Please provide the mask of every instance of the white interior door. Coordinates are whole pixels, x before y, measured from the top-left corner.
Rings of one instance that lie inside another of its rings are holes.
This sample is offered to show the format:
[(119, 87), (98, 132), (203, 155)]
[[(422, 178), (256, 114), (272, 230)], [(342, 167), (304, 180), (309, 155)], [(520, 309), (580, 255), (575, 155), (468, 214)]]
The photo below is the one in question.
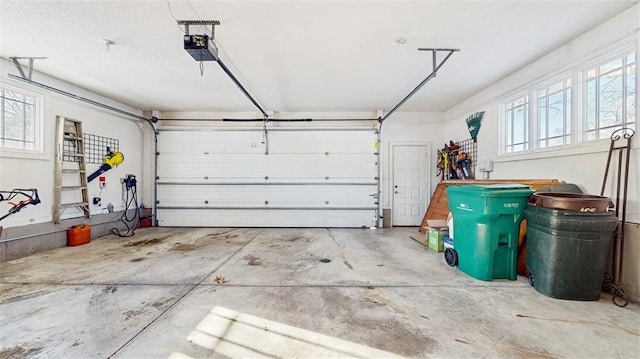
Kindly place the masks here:
[(318, 128), (282, 126), (269, 129), (267, 144), (262, 127), (248, 128), (219, 127), (205, 128), (161, 128), (158, 145), (158, 218), (160, 226), (226, 227), (376, 227), (377, 211), (376, 195), (377, 185), (376, 129), (375, 124), (353, 128)]
[(420, 225), (427, 207), (429, 183), (428, 170), (428, 163), (429, 143), (422, 143), (420, 144), (392, 144), (391, 148), (392, 152), (392, 180), (391, 184), (392, 206), (393, 210), (392, 217), (394, 226), (415, 226)]

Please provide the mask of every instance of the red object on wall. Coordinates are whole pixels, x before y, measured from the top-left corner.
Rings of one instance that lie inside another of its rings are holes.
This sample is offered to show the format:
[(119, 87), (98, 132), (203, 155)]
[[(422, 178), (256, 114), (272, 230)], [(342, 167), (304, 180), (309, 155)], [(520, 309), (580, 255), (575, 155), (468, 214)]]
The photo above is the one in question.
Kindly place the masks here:
[(80, 225), (75, 225), (67, 230), (67, 246), (76, 246), (84, 244), (89, 243), (91, 238), (91, 226), (87, 224)]

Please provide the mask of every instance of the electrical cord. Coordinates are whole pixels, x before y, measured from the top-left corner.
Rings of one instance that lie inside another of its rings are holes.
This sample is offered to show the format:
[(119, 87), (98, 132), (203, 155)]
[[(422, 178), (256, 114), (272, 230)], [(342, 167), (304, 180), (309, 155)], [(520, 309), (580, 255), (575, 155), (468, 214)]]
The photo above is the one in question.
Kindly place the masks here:
[(28, 198), (17, 203), (11, 202), (8, 203), (12, 206), (9, 210), (8, 213), (0, 217), (0, 220), (2, 220), (9, 216), (14, 214), (18, 212), (23, 208), (29, 204), (34, 205), (41, 203), (38, 194), (37, 189), (34, 188), (30, 189), (14, 189), (10, 191), (0, 191), (0, 202), (9, 201), (13, 199), (18, 196), (23, 196)]
[[(131, 237), (135, 235), (135, 230), (139, 227), (140, 221), (140, 215), (138, 207), (139, 207), (137, 197), (137, 187), (134, 183), (133, 185), (125, 184), (127, 187), (125, 203), (126, 204), (125, 209), (120, 219), (120, 221), (124, 224), (126, 228), (126, 232), (122, 232), (117, 228), (115, 227), (111, 229), (112, 233), (121, 237)], [(135, 211), (130, 219), (127, 213), (133, 203)], [(131, 198), (129, 198), (130, 192), (131, 194)]]

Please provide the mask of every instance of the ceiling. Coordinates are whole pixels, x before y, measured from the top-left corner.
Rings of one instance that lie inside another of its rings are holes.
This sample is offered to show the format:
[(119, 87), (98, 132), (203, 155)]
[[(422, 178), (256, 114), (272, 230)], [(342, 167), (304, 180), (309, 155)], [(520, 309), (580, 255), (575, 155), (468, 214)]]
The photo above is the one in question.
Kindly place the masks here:
[[(432, 71), (431, 53), (416, 50), (420, 47), (458, 48), (433, 79), (402, 107), (402, 111), (445, 111), (486, 87), (626, 9), (639, 1), (274, 1), (50, 1), (44, 2), (0, 0), (0, 57), (48, 57), (35, 62), (35, 69), (142, 110), (181, 111), (258, 112), (215, 62), (204, 62), (201, 77), (199, 64), (183, 50), (183, 29), (175, 20), (221, 20), (214, 35), (224, 62), (267, 110), (278, 112), (334, 112), (390, 110)], [(203, 33), (205, 29), (192, 26), (190, 33)], [(107, 48), (103, 39), (111, 40), (115, 43)]]

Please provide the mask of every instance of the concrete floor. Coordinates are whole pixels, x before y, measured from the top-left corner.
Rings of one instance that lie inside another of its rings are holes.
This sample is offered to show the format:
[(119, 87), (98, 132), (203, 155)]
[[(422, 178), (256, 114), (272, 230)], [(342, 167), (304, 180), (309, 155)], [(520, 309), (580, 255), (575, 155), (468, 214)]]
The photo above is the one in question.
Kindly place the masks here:
[(524, 278), (481, 282), (445, 264), (443, 257), (408, 238), (417, 228), (400, 228), (377, 230), (341, 229), (215, 229), (150, 228), (137, 230), (133, 238), (106, 236), (83, 246), (61, 248), (0, 264), (0, 358), (44, 357), (49, 358), (97, 358), (306, 357), (367, 357), (526, 358), (640, 358), (640, 308), (633, 304), (619, 309), (605, 293), (596, 303), (550, 299), (532, 289)]

